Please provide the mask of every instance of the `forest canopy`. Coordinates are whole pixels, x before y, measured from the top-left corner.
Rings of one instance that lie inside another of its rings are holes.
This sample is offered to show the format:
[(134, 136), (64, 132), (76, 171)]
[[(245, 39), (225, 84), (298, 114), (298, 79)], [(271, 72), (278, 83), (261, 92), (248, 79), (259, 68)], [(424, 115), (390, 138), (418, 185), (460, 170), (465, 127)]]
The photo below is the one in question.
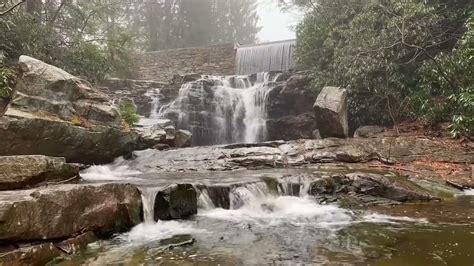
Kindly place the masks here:
[(308, 10), (304, 19), (297, 29), (297, 59), (302, 67), (310, 70), (314, 88), (319, 89), (327, 85), (335, 85), (348, 88), (352, 94), (350, 115), (359, 119), (353, 122), (353, 126), (386, 123), (395, 125), (401, 121), (416, 120), (431, 125), (441, 122), (450, 122), (451, 133), (455, 136), (463, 135), (472, 137), (474, 130), (474, 113), (473, 16), (472, 1), (466, 0), (335, 0), (281, 0), (286, 9), (295, 6)]
[(252, 43), (256, 41), (256, 35), (260, 30), (257, 25), (258, 19), (255, 6), (256, 2), (252, 0), (161, 0), (139, 1), (102, 0), (98, 1), (72, 0), (0, 0), (0, 52), (4, 62), (14, 62), (23, 53), (65, 69), (73, 74), (85, 77), (92, 81), (98, 81), (108, 74), (113, 74), (124, 77), (133, 77), (133, 61), (130, 56), (136, 51), (153, 51), (174, 48), (197, 46), (229, 42)]

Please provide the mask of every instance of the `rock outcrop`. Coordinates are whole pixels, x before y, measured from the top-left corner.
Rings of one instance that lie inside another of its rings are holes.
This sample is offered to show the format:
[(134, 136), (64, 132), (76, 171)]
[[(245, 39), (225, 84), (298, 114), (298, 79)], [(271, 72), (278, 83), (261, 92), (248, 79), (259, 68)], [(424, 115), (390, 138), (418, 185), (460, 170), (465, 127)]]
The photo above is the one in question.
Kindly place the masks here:
[(268, 94), (267, 119), (267, 140), (292, 140), (306, 138), (315, 138), (313, 132), (317, 129), (317, 125), (313, 109), (313, 105), (316, 99), (317, 95), (310, 87), (308, 75), (304, 72), (298, 72), (289, 74), (282, 73), (280, 81)]
[[(288, 73), (272, 72), (265, 78), (254, 74), (246, 77), (238, 76), (217, 77), (192, 74), (182, 76), (178, 75), (168, 84), (149, 81), (111, 79), (104, 82), (101, 90), (116, 99), (128, 97), (134, 100), (141, 115), (148, 117), (163, 107), (162, 118), (172, 119), (177, 129), (184, 129), (190, 131), (193, 135), (192, 145), (210, 145), (218, 143), (232, 143), (244, 141), (245, 114), (252, 111), (250, 106), (244, 106), (243, 97), (243, 88), (249, 89), (254, 86), (260, 86), (259, 93), (252, 97), (264, 97), (260, 100), (255, 99), (256, 108), (261, 108), (262, 103), (266, 105), (263, 116), (265, 117), (267, 132), (262, 132), (266, 139), (273, 140), (283, 139), (288, 140), (314, 137), (313, 133), (317, 128), (313, 107), (317, 94), (310, 89), (308, 76), (303, 72)], [(179, 95), (180, 88), (185, 84)]]
[(19, 248), (9, 250), (4, 253), (0, 253), (0, 262), (9, 265), (45, 265), (51, 262), (54, 258), (62, 256), (74, 254), (87, 247), (87, 244), (94, 242), (98, 240), (94, 233), (90, 232), (87, 232), (65, 240), (52, 242), (45, 242), (37, 244), (25, 245)]
[(89, 83), (70, 74), (61, 69), (38, 60), (24, 55), (19, 58), (18, 63), (23, 76), (19, 80), (15, 88), (17, 93), (12, 102), (12, 107), (27, 112), (47, 112), (63, 120), (70, 121), (76, 116), (85, 118), (93, 124), (102, 124), (118, 126), (122, 122), (118, 110), (111, 103), (109, 98), (104, 94), (93, 88)]
[(10, 108), (4, 117), (0, 118), (0, 156), (17, 155), (42, 154), (48, 156), (65, 157), (68, 162), (75, 162), (87, 164), (100, 164), (112, 162), (115, 158), (133, 151), (139, 146), (140, 138), (138, 134), (118, 128), (103, 126), (96, 126), (92, 128), (88, 128), (80, 126), (76, 126), (69, 122), (50, 116), (24, 112)]
[(124, 184), (107, 184), (105, 185), (61, 185), (30, 190), (10, 191), (0, 192), (0, 243), (31, 242), (37, 240), (49, 240), (66, 239), (81, 233), (90, 231), (102, 235), (126, 230), (141, 222), (141, 198), (140, 193), (136, 187)]
[(147, 148), (152, 146), (142, 143), (139, 134), (122, 127), (122, 120), (117, 109), (106, 95), (91, 87), (89, 83), (70, 74), (60, 69), (28, 56), (20, 56), (19, 64), (22, 74), (15, 88), (16, 92), (10, 107), (3, 117), (0, 117), (0, 156), (40, 154), (57, 157), (65, 157), (68, 162), (76, 162), (88, 164), (101, 164), (113, 161), (116, 157), (127, 154), (138, 148)]
[[(406, 178), (394, 176), (390, 177), (379, 174), (362, 172), (357, 172), (344, 175), (333, 174), (333, 175), (323, 177), (311, 183), (310, 193), (318, 197), (325, 196), (347, 197), (353, 195), (362, 195), (389, 200), (396, 202), (428, 201), (434, 199), (427, 191), (417, 186), (413, 183), (409, 182)], [(362, 199), (367, 201), (367, 198), (360, 198)], [(371, 198), (370, 202), (374, 202)]]
[(349, 132), (348, 119), (347, 92), (345, 89), (338, 87), (324, 87), (318, 96), (314, 106), (315, 113), (319, 131), (322, 138), (335, 137), (343, 138), (348, 137)]
[(176, 131), (174, 142), (174, 146), (178, 148), (190, 147), (192, 142), (192, 134), (190, 131), (184, 130), (180, 130)]
[(154, 205), (154, 220), (162, 220), (183, 219), (188, 218), (193, 215), (197, 214), (197, 195), (196, 191), (192, 185), (188, 184), (176, 184), (178, 185), (173, 185), (157, 193)]
[(408, 163), (423, 160), (434, 162), (447, 162), (467, 164), (472, 164), (474, 159), (474, 153), (467, 148), (455, 147), (436, 141), (424, 138), (402, 137), (393, 138), (386, 137), (384, 138), (366, 139), (362, 138), (352, 139), (341, 139), (335, 138), (303, 140), (283, 142), (271, 142), (252, 144), (238, 144), (222, 146), (192, 147), (193, 148), (162, 151), (151, 150), (136, 152), (133, 160), (128, 162), (135, 170), (164, 172), (227, 171), (225, 170), (286, 167), (294, 167), (312, 164), (331, 163), (364, 163), (372, 161), (391, 164), (396, 163)]
[(106, 94), (112, 99), (120, 99), (124, 97), (132, 99), (136, 105), (138, 114), (148, 117), (155, 111), (151, 109), (156, 106), (156, 101), (159, 101), (160, 105), (167, 104), (174, 100), (177, 96), (180, 85), (175, 86), (172, 84), (148, 80), (139, 80), (121, 79), (111, 78), (103, 81), (98, 88), (100, 91)]
[(67, 164), (64, 158), (41, 156), (43, 155), (29, 155), (27, 156), (0, 156), (0, 190), (4, 190), (21, 189), (52, 182), (52, 183), (76, 180), (79, 178), (79, 167), (69, 164)]

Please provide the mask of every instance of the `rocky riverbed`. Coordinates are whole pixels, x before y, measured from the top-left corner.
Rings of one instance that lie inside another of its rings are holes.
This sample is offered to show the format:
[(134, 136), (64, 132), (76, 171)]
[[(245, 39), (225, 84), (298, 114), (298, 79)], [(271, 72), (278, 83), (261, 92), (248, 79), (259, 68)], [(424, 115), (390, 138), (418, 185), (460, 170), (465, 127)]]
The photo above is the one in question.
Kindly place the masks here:
[[(133, 128), (123, 126), (115, 101), (95, 88), (85, 81), (35, 59), (22, 56), (20, 62), (22, 76), (8, 110), (0, 120), (0, 265), (87, 264), (219, 264), (252, 265), (290, 263), (430, 264), (471, 265), (474, 261), (470, 247), (474, 241), (473, 165), (474, 155), (472, 144), (420, 136), (395, 136), (376, 126), (360, 128), (354, 138), (304, 139), (189, 147), (193, 137), (191, 132), (177, 128), (173, 121), (159, 118), (144, 118)], [(315, 108), (318, 112), (306, 116), (316, 97), (301, 88), (308, 81), (299, 73), (279, 79), (281, 74), (275, 75), (278, 84), (267, 93), (273, 99), (267, 110), (271, 113), (282, 109), (294, 109), (299, 99), (308, 98), (303, 109), (289, 115), (284, 111), (269, 120), (269, 135), (291, 139), (313, 135), (313, 126), (323, 127), (322, 136), (347, 136), (346, 90), (327, 86), (317, 98)], [(133, 81), (139, 88), (164, 84)], [(195, 85), (205, 82), (201, 76), (187, 79)], [(277, 129), (279, 125), (297, 125), (280, 133)], [(288, 124), (277, 122), (285, 117), (292, 121)], [(228, 86), (225, 91), (239, 89)], [(217, 88), (201, 87), (203, 91)], [(300, 126), (310, 131), (302, 133)]]
[[(446, 185), (442, 175), (425, 169), (423, 173), (413, 170), (414, 162), (428, 158), (439, 163), (449, 161), (454, 164), (472, 164), (472, 150), (459, 147), (446, 152), (439, 141), (414, 138), (397, 138), (392, 140), (390, 157), (386, 149), (389, 139), (375, 138), (371, 139), (339, 139), (307, 140), (198, 147), (165, 151), (151, 150), (135, 152), (128, 160), (118, 159), (113, 164), (88, 168), (81, 172), (82, 179), (76, 184), (63, 185), (56, 179), (45, 187), (27, 190), (0, 192), (2, 216), (0, 231), (4, 261), (27, 263), (45, 262), (57, 257), (78, 262), (106, 261), (142, 263), (158, 260), (184, 262), (202, 261), (210, 263), (228, 261), (238, 264), (252, 262), (316, 261), (323, 258), (333, 261), (346, 262), (353, 258), (363, 262), (372, 261), (371, 253), (364, 248), (356, 254), (348, 254), (350, 246), (341, 246), (325, 236), (329, 231), (340, 241), (349, 236), (365, 241), (372, 248), (380, 244), (364, 233), (365, 229), (374, 227), (393, 241), (399, 241), (393, 234), (393, 227), (424, 237), (425, 230), (453, 230), (451, 226), (440, 228), (439, 216), (423, 215), (403, 211), (407, 203), (416, 203), (413, 208), (455, 208), (454, 213), (465, 221), (470, 219), (470, 214), (457, 212), (457, 197), (464, 192)], [(39, 157), (4, 157), (2, 161), (12, 169), (17, 169), (27, 161), (32, 160), (38, 164), (37, 171), (17, 172), (19, 185), (39, 177), (38, 182), (29, 182), (30, 186), (49, 180), (47, 175), (56, 176), (57, 172), (75, 168), (58, 159)], [(292, 228), (303, 231), (295, 236), (283, 238), (288, 242), (307, 241), (317, 249), (301, 253), (299, 247), (278, 244), (271, 253), (264, 243), (275, 245)], [(244, 241), (254, 242), (265, 256), (246, 260), (241, 257), (246, 251)], [(376, 253), (377, 262), (387, 259), (390, 253), (386, 242)], [(115, 232), (131, 230), (129, 233), (92, 245), (86, 245)], [(457, 235), (472, 229), (469, 221), (452, 239), (466, 244), (469, 239)], [(466, 256), (465, 249), (448, 261), (466, 262), (458, 256)], [(65, 182), (78, 182), (68, 178), (79, 170), (72, 170), (72, 174), (64, 175)], [(175, 219), (185, 219), (189, 222), (164, 222)], [(452, 226), (457, 228), (463, 224), (455, 219)], [(327, 243), (329, 250), (321, 250), (321, 243)], [(273, 234), (262, 235), (265, 227)], [(393, 209), (384, 209), (379, 206), (398, 206)], [(223, 238), (214, 239), (206, 234), (218, 235)], [(44, 160), (49, 167), (40, 166)], [(116, 249), (125, 250), (117, 254)], [(67, 257), (77, 252), (77, 256)]]

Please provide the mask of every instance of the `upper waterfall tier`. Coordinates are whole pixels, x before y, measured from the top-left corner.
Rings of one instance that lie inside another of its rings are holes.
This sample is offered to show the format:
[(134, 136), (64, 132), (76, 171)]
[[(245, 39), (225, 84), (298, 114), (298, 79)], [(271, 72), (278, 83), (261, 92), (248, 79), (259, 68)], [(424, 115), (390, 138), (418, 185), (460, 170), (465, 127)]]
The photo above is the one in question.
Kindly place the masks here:
[(242, 75), (252, 74), (261, 72), (278, 71), (286, 71), (295, 68), (294, 51), (295, 42), (293, 39), (289, 41), (285, 41), (252, 46), (241, 47), (237, 49), (236, 62), (237, 74)]

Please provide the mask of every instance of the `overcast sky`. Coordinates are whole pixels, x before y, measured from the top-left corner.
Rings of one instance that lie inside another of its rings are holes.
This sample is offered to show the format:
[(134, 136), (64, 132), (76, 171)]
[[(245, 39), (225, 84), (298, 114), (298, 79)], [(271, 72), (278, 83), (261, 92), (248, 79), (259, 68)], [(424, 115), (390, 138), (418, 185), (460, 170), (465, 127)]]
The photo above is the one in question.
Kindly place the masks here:
[(258, 35), (260, 42), (266, 42), (282, 40), (293, 39), (295, 38), (295, 34), (294, 29), (298, 22), (301, 18), (301, 16), (294, 13), (282, 12), (278, 6), (277, 0), (258, 0), (258, 11), (260, 18), (259, 25), (263, 28)]

